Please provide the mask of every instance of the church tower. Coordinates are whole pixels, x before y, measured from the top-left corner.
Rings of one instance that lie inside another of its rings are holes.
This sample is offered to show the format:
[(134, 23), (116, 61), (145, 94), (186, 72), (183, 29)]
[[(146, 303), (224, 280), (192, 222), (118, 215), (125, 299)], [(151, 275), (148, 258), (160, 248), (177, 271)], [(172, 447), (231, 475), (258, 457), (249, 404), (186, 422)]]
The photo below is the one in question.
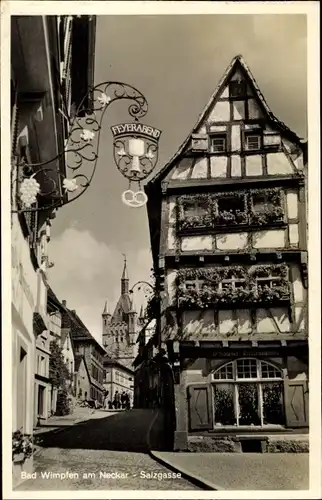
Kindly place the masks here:
[(133, 368), (132, 364), (137, 354), (137, 343), (136, 345), (137, 336), (140, 330), (140, 322), (137, 313), (134, 309), (130, 295), (129, 279), (126, 256), (124, 259), (124, 264), (121, 279), (121, 293), (113, 313), (111, 315), (106, 301), (102, 315), (103, 333), (103, 345), (107, 351), (107, 354), (129, 368)]
[(129, 280), (127, 268), (127, 261), (125, 256), (124, 261), (124, 266), (122, 275), (121, 280), (121, 295), (124, 295), (129, 293)]
[(103, 345), (108, 351), (109, 349), (113, 343), (113, 339), (111, 338), (110, 325), (112, 316), (111, 316), (108, 305), (108, 301), (106, 300), (102, 314), (102, 335)]

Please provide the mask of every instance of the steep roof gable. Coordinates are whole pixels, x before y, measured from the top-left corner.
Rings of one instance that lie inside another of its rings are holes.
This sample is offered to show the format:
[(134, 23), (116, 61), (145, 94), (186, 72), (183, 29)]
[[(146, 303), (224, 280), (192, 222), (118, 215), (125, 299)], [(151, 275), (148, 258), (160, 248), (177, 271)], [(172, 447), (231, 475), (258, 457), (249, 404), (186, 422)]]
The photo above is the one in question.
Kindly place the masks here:
[(225, 89), (229, 82), (235, 75), (238, 80), (238, 75), (242, 76), (252, 93), (252, 95), (257, 101), (267, 119), (278, 129), (296, 143), (302, 146), (302, 142), (298, 136), (273, 114), (259, 88), (255, 79), (246, 63), (241, 55), (237, 55), (231, 62), (224, 73), (209, 101), (199, 116), (198, 119), (191, 132), (168, 163), (148, 182), (147, 187), (163, 180), (179, 158), (186, 150), (194, 133), (198, 133), (202, 131), (205, 122), (211, 113), (218, 99), (223, 96)]
[(90, 341), (97, 347), (101, 350), (101, 352), (105, 354), (106, 352), (103, 346), (92, 336), (87, 328), (76, 313), (66, 308), (62, 318), (62, 328), (69, 328), (70, 332), (72, 341), (82, 340), (86, 340)]
[(112, 322), (119, 322), (123, 321), (123, 313), (127, 314), (131, 311), (132, 307), (132, 305), (131, 300), (128, 294), (122, 294), (119, 299), (115, 308), (114, 312), (112, 316)]
[(77, 373), (79, 370), (82, 363), (83, 363), (85, 369), (87, 373), (88, 378), (89, 382), (91, 380), (90, 375), (85, 358), (83, 355), (77, 355), (75, 358), (75, 372)]

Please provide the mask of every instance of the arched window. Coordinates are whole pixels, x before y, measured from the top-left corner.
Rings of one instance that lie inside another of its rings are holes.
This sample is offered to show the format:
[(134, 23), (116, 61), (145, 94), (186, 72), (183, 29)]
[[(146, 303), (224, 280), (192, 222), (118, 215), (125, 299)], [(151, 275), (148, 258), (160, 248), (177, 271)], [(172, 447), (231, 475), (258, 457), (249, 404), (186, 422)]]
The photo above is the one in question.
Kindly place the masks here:
[(281, 370), (272, 364), (268, 362), (253, 358), (242, 358), (225, 364), (216, 370), (212, 375), (214, 404), (214, 415), (215, 427), (224, 426), (243, 426), (284, 425), (283, 378), (283, 374)]

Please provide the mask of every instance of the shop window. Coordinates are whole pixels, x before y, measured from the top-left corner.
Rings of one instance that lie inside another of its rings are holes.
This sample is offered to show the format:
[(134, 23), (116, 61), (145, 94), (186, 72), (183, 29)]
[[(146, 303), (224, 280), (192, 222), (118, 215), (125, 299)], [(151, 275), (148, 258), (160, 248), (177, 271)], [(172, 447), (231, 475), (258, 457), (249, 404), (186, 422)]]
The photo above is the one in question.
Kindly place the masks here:
[(212, 153), (222, 153), (227, 151), (227, 135), (225, 134), (215, 134), (210, 136), (210, 149)]
[(229, 84), (229, 96), (232, 98), (244, 98), (246, 95), (246, 82), (244, 81), (234, 80), (236, 81), (231, 81)]
[(270, 363), (260, 360), (252, 358), (246, 358), (230, 362), (216, 370), (213, 374), (213, 384), (214, 410), (215, 426), (247, 426), (284, 425), (283, 376), (281, 370)]
[(240, 378), (245, 379), (256, 378), (257, 376), (257, 363), (255, 359), (239, 359), (241, 360), (237, 360), (237, 378), (240, 379)]

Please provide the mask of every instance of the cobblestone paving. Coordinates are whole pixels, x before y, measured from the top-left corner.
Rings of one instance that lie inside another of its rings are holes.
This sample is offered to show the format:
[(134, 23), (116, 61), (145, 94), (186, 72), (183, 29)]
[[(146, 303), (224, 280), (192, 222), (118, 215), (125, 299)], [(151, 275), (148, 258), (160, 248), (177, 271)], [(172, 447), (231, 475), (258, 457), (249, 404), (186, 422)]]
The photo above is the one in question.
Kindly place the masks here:
[[(147, 453), (147, 432), (155, 413), (142, 410), (133, 410), (116, 414), (111, 414), (104, 412), (94, 412), (88, 421), (66, 427), (58, 432), (53, 431), (44, 433), (41, 443), (34, 458), (36, 477), (25, 480), (15, 491), (60, 490), (200, 490), (196, 486), (181, 478), (173, 478), (173, 473), (152, 459)], [(171, 474), (170, 478), (163, 474)]]
[[(159, 474), (173, 474), (171, 471), (160, 465), (144, 453), (101, 450), (94, 450), (50, 448), (42, 449), (34, 461), (37, 478), (26, 480), (15, 491), (76, 490), (201, 490), (182, 478), (165, 478)], [(60, 478), (51, 476), (56, 473), (61, 474)], [(114, 477), (107, 477), (112, 473), (116, 473)], [(66, 473), (66, 479), (63, 478)], [(153, 476), (158, 473), (157, 477)]]

